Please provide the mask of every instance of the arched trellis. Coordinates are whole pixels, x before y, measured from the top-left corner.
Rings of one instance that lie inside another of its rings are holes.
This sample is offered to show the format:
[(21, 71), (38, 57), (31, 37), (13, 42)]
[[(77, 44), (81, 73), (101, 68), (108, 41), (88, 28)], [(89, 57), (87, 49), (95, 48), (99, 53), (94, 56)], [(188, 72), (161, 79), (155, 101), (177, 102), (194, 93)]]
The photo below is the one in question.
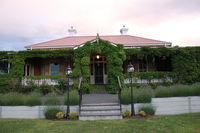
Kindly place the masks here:
[(121, 76), (120, 77), (122, 81), (124, 78), (122, 64), (123, 66), (123, 62), (126, 58), (126, 55), (124, 51), (123, 46), (118, 44), (117, 45), (101, 39), (100, 39), (97, 34), (97, 39), (86, 43), (80, 47), (76, 48), (74, 52), (74, 64), (73, 75), (79, 77), (77, 76), (82, 76), (83, 78), (83, 88), (87, 90), (91, 89), (89, 81), (90, 73), (90, 57), (92, 53), (96, 53), (106, 55), (107, 65), (108, 83), (106, 87), (109, 92), (111, 93), (115, 93), (117, 88), (117, 76)]

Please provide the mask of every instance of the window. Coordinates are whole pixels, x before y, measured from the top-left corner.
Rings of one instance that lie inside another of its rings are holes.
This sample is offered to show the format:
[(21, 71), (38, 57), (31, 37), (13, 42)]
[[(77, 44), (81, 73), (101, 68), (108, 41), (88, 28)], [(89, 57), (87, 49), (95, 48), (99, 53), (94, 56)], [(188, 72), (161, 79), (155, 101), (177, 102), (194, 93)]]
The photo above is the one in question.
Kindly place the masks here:
[(4, 61), (0, 61), (0, 74), (3, 74), (8, 73), (8, 62)]
[(146, 60), (142, 59), (144, 60), (139, 60), (139, 72), (146, 72), (147, 70), (147, 64)]
[(52, 75), (59, 75), (59, 65), (56, 63), (52, 63), (54, 64), (50, 64), (51, 74)]

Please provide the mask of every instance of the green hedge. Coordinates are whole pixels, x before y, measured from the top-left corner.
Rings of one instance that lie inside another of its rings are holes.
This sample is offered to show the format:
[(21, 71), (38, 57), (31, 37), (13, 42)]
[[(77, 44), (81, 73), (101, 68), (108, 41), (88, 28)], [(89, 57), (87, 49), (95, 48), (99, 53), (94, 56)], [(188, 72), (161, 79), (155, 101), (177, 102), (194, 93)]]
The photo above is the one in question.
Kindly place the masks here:
[[(0, 106), (23, 106), (21, 105), (29, 106), (46, 105), (52, 106), (62, 105), (66, 105), (66, 97), (65, 95), (61, 95), (49, 94), (49, 95), (44, 97), (38, 93), (32, 92), (34, 93), (26, 94), (25, 94), (13, 92), (12, 93), (4, 94), (5, 95), (0, 95)], [(70, 92), (70, 105), (78, 105), (79, 103), (79, 96), (77, 91), (75, 90), (74, 90)]]
[[(175, 74), (172, 72), (134, 72), (133, 75), (133, 77), (136, 77), (140, 79), (145, 79), (149, 80), (156, 79), (161, 79), (166, 80), (164, 79), (174, 77)], [(126, 76), (128, 77), (131, 76), (127, 74)]]
[(56, 96), (49, 96), (45, 97), (44, 101), (44, 105), (62, 105), (62, 102), (60, 98)]
[(8, 94), (1, 96), (0, 97), (0, 103), (1, 105), (0, 106), (20, 106), (25, 105), (24, 96), (23, 94), (15, 93), (8, 93)]
[(168, 87), (162, 87), (164, 86), (158, 87), (155, 91), (155, 97), (176, 97), (191, 96), (200, 96), (200, 83), (195, 83), (197, 84), (189, 85), (175, 85)]
[(11, 82), (11, 76), (8, 74), (0, 74), (0, 93), (6, 93), (10, 91), (11, 89), (10, 80)]
[[(149, 89), (133, 89), (133, 103), (150, 103), (151, 101), (152, 96), (153, 98), (153, 90)], [(130, 104), (131, 102), (131, 89), (127, 88), (129, 89), (123, 89), (121, 93), (121, 103), (124, 104)]]
[[(69, 105), (78, 105), (79, 103), (79, 95), (77, 90), (72, 90), (71, 92), (70, 90), (69, 99)], [(67, 96), (65, 96), (65, 101), (64, 102), (66, 106), (67, 104)]]

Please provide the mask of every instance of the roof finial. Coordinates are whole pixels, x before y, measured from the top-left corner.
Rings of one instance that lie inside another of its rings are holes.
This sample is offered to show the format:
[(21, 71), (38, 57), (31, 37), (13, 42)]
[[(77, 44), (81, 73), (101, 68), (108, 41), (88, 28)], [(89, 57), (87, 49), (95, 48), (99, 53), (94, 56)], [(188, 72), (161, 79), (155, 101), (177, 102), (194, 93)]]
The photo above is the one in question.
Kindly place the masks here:
[(97, 44), (99, 44), (99, 38), (100, 40), (99, 34), (98, 32), (96, 38)]
[(120, 29), (121, 36), (122, 35), (127, 35), (128, 30), (129, 29), (125, 27), (125, 25), (122, 26), (124, 27)]
[(69, 36), (72, 36), (76, 35), (77, 32), (76, 29), (73, 28), (73, 26), (71, 26), (70, 29), (68, 29)]

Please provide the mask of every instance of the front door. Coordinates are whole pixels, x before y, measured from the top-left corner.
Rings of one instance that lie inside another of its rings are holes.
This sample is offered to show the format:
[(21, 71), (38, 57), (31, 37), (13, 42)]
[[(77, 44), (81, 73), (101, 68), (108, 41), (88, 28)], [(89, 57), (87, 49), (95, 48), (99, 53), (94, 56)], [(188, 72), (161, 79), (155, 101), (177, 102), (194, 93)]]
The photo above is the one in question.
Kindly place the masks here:
[(34, 67), (34, 76), (40, 76), (41, 74), (41, 67), (39, 63), (37, 64), (35, 64)]
[(95, 63), (95, 84), (104, 84), (103, 71), (103, 63)]

